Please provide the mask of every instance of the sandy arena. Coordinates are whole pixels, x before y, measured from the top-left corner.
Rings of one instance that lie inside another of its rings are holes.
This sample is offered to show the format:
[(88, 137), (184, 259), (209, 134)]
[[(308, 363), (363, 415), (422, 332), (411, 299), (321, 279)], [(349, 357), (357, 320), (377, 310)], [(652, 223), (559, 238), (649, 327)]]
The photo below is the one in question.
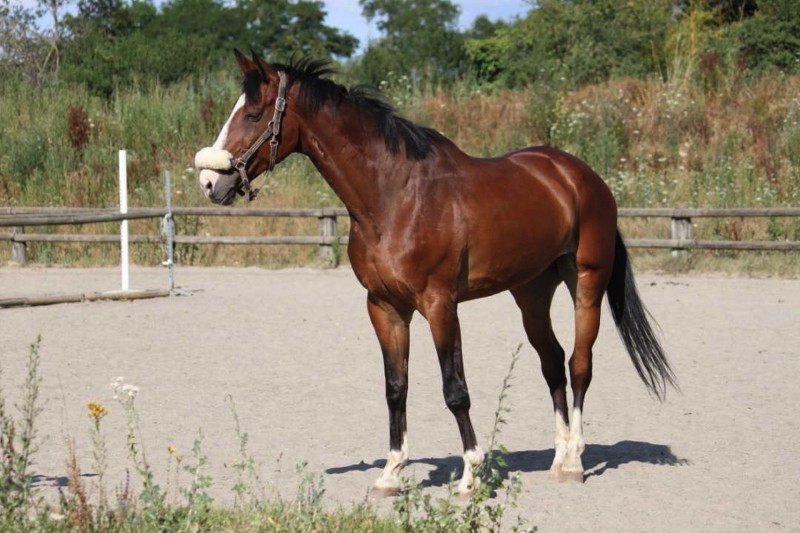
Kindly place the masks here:
[[(39, 486), (52, 495), (65, 482), (66, 435), (74, 437), (85, 481), (94, 484), (86, 402), (97, 399), (112, 411), (101, 423), (108, 442), (109, 466), (105, 481), (110, 491), (124, 480), (126, 467), (124, 416), (108, 385), (118, 375), (141, 389), (136, 401), (147, 458), (164, 488), (171, 444), (190, 461), (192, 444), (200, 429), (214, 484), (211, 494), (222, 504), (232, 503), (239, 448), (228, 395), (232, 397), (268, 494), (295, 497), (298, 482), (295, 465), (307, 460), (309, 472), (322, 474), (329, 505), (363, 501), (386, 456), (388, 431), (381, 356), (365, 310), (365, 293), (350, 270), (177, 269), (177, 280), (192, 296), (0, 310), (0, 360), (3, 390), (9, 403), (18, 401), (29, 343), (42, 334), (42, 394), (47, 404), (37, 426), (43, 441), (35, 462)], [(553, 456), (553, 420), (550, 398), (535, 353), (526, 342), (508, 396), (509, 415), (499, 440), (509, 449), (509, 474), (521, 473), (524, 486), (519, 511), (542, 531), (800, 531), (800, 462), (794, 447), (800, 435), (800, 281), (643, 276), (638, 278), (642, 299), (659, 322), (682, 392), (671, 391), (664, 405), (650, 398), (623, 350), (606, 306), (595, 353), (594, 378), (585, 403), (585, 485), (551, 483), (546, 474)], [(405, 471), (435, 496), (444, 496), (452, 469), (461, 470), (460, 440), (454, 419), (443, 403), (439, 369), (426, 321), (417, 315), (412, 325), (408, 411), (411, 463)], [(466, 368), (476, 432), (485, 448), (502, 382), (515, 347), (525, 340), (519, 313), (508, 293), (460, 306)], [(0, 269), (0, 298), (116, 289), (120, 280), (117, 269)], [(560, 289), (552, 312), (557, 335), (567, 350), (571, 347), (573, 322), (568, 295)], [(130, 282), (133, 288), (164, 288), (167, 278), (163, 269), (133, 269)], [(375, 504), (388, 512), (392, 503), (383, 499)]]

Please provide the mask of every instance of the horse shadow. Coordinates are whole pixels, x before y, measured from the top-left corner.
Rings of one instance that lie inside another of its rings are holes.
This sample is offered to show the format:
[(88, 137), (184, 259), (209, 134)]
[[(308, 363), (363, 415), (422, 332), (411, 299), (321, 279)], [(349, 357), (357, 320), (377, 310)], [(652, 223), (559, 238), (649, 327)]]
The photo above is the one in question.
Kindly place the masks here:
[[(64, 488), (69, 485), (69, 478), (65, 476), (34, 475), (32, 479), (32, 487), (49, 487)], [(88, 478), (97, 477), (97, 474), (91, 473), (80, 474), (80, 478)]]
[[(629, 463), (639, 463), (663, 466), (681, 466), (690, 464), (689, 460), (677, 457), (667, 445), (625, 440), (612, 445), (598, 444), (588, 444), (581, 458), (585, 469), (587, 479), (605, 474)], [(508, 479), (510, 473), (548, 472), (554, 457), (554, 449), (534, 450), (508, 452), (502, 456), (505, 464), (497, 468), (502, 480)], [(428, 474), (428, 478), (419, 484), (423, 487), (439, 487), (447, 485), (453, 477), (460, 475), (464, 463), (460, 456), (450, 456), (443, 458), (422, 458), (410, 460), (408, 464), (424, 464), (433, 466), (433, 470)], [(356, 471), (365, 471), (373, 469), (382, 469), (387, 461), (381, 459), (368, 463), (362, 461), (357, 464), (329, 468), (325, 470), (326, 474), (336, 475)]]

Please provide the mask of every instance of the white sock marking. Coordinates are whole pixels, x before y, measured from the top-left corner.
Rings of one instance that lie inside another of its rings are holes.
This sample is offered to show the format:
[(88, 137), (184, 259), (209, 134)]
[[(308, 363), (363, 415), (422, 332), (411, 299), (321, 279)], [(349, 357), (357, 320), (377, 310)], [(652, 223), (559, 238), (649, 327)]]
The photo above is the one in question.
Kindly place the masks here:
[(407, 433), (404, 432), (402, 445), (400, 450), (390, 450), (388, 454), (387, 462), (380, 476), (373, 486), (378, 488), (400, 488), (400, 483), (399, 474), (408, 461), (408, 454)]
[(561, 414), (557, 411), (555, 411), (555, 438), (554, 442), (555, 454), (554, 460), (551, 468), (560, 468), (562, 464), (567, 451), (568, 442), (570, 437), (570, 427), (564, 420)]
[(570, 435), (565, 459), (563, 464), (565, 470), (574, 471), (583, 471), (581, 456), (584, 450), (585, 446), (582, 428), (582, 414), (581, 409), (577, 407), (573, 409), (572, 418), (570, 425)]
[(465, 494), (471, 492), (476, 486), (477, 482), (475, 476), (475, 470), (484, 461), (484, 454), (480, 447), (476, 446), (474, 449), (466, 451), (463, 456), (464, 466), (464, 472), (458, 486), (459, 493)]
[(580, 450), (579, 453), (583, 451), (583, 447), (582, 418), (582, 413), (581, 409), (577, 407), (573, 409), (572, 420), (570, 427), (570, 446), (580, 446)]

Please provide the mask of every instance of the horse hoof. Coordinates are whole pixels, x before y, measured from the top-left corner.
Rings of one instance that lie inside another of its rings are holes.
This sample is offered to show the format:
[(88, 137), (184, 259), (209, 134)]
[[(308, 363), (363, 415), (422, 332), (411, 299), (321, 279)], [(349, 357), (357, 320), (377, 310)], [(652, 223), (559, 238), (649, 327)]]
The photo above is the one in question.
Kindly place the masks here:
[(563, 469), (559, 466), (554, 466), (549, 470), (549, 474), (548, 476), (550, 480), (557, 481), (563, 481), (562, 476), (563, 478)]
[(376, 485), (371, 488), (371, 496), (378, 498), (385, 498), (394, 497), (400, 494), (401, 491), (399, 487), (383, 486), (376, 486)]
[(559, 474), (558, 481), (563, 482), (573, 482), (584, 483), (584, 472), (581, 470), (564, 470), (562, 469)]

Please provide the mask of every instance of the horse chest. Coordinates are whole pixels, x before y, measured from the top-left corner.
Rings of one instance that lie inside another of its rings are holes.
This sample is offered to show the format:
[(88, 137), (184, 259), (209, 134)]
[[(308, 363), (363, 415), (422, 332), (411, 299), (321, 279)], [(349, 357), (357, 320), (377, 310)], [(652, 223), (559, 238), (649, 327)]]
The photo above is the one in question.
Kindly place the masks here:
[(424, 286), (425, 276), (417, 269), (411, 268), (411, 256), (407, 250), (400, 252), (388, 242), (372, 241), (361, 236), (351, 233), (348, 251), (352, 267), (359, 282), (372, 294), (388, 301), (396, 301), (411, 302)]
[(354, 268), (357, 277), (370, 293), (386, 300), (401, 300), (406, 301), (413, 300), (414, 296), (418, 291), (417, 282), (405, 273), (405, 268), (394, 259), (376, 250), (367, 254), (367, 258), (359, 268)]

